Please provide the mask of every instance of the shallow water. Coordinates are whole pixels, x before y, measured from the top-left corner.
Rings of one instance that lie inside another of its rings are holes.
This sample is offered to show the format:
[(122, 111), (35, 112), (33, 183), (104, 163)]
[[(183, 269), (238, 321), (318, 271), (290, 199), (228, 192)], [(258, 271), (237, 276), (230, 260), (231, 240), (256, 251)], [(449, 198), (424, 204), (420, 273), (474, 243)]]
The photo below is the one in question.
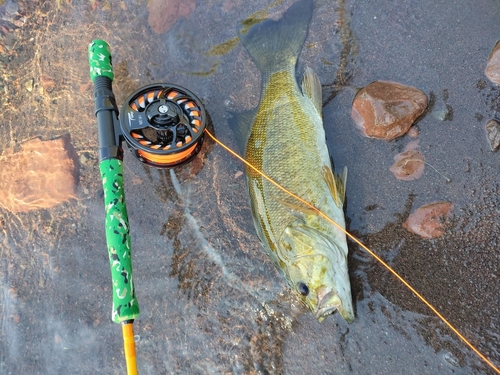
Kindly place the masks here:
[[(500, 10), (496, 1), (461, 1), (450, 7), (449, 2), (338, 1), (317, 0), (309, 35), (299, 61), (299, 73), (307, 64), (317, 72), (324, 87), (324, 121), (329, 147), (337, 169), (348, 165), (347, 212), (349, 230), (396, 269), (484, 354), (500, 367), (499, 260), (499, 210), (498, 155), (490, 151), (483, 124), (500, 108), (500, 91), (482, 74), (490, 51), (500, 36)], [(111, 287), (105, 239), (103, 197), (97, 158), (97, 137), (86, 47), (93, 38), (105, 39), (111, 45), (115, 72), (114, 90), (119, 104), (135, 89), (153, 82), (169, 82), (185, 86), (202, 98), (211, 117), (216, 136), (235, 149), (237, 145), (228, 127), (229, 112), (250, 109), (259, 102), (259, 73), (240, 44), (231, 49), (237, 22), (251, 15), (277, 17), (292, 1), (270, 4), (258, 0), (249, 5), (242, 1), (198, 2), (196, 9), (163, 34), (156, 35), (148, 25), (147, 1), (6, 1), (0, 8), (3, 51), (0, 55), (2, 119), (0, 153), (37, 136), (47, 140), (68, 133), (81, 161), (77, 198), (53, 208), (16, 214), (0, 209), (1, 296), (0, 373), (10, 374), (121, 374), (125, 373), (120, 327), (111, 322)], [(395, 278), (355, 244), (351, 244), (350, 269), (357, 319), (349, 326), (336, 313), (321, 324), (292, 297), (259, 244), (254, 231), (240, 163), (208, 140), (199, 162), (173, 171), (150, 170), (125, 152), (125, 185), (132, 239), (134, 275), (141, 314), (134, 324), (139, 374), (225, 373), (300, 374), (490, 374), (494, 373)], [(432, 99), (429, 111), (417, 122), (419, 144), (425, 159), (451, 180), (450, 184), (427, 166), (421, 179), (400, 182), (389, 170), (394, 158), (412, 140), (407, 136), (389, 143), (361, 137), (349, 115), (355, 90), (377, 79), (392, 80), (420, 88)], [(440, 199), (454, 203), (453, 220), (443, 237), (427, 241), (407, 232), (401, 225), (415, 208)]]

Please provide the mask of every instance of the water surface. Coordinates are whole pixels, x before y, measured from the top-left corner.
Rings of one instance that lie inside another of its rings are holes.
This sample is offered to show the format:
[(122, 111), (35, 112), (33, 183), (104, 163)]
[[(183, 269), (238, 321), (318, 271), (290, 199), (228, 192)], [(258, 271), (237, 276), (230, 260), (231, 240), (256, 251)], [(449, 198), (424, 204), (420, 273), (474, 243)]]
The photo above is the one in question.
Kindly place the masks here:
[[(483, 124), (500, 108), (500, 90), (482, 74), (490, 51), (500, 36), (499, 10), (497, 1), (414, 1), (317, 1), (309, 35), (298, 63), (299, 75), (307, 64), (317, 72), (324, 88), (324, 119), (329, 147), (338, 171), (345, 165), (349, 168), (346, 212), (350, 230), (397, 270), (498, 367), (500, 363), (499, 268), (499, 210), (498, 155), (490, 151)], [(237, 21), (279, 16), (293, 1), (248, 3), (236, 0), (198, 2), (190, 16), (178, 20), (170, 30), (158, 36), (148, 25), (147, 1), (20, 1), (6, 0), (0, 8), (2, 116), (0, 153), (35, 137), (50, 139), (69, 133), (81, 163), (77, 198), (53, 208), (16, 214), (0, 209), (1, 298), (0, 373), (67, 374), (125, 374), (120, 327), (111, 322), (111, 288), (104, 229), (103, 195), (98, 167), (96, 122), (93, 113), (92, 86), (88, 75), (87, 46), (92, 39), (103, 38), (111, 45), (115, 70), (114, 90), (119, 104), (136, 88), (155, 82), (170, 82), (186, 87), (202, 98), (212, 119), (215, 135), (235, 149), (237, 145), (228, 127), (230, 112), (248, 110), (259, 102), (260, 76), (243, 47), (235, 42)], [(349, 326), (337, 314), (320, 323), (290, 295), (266, 254), (262, 251), (254, 231), (240, 162), (207, 140), (202, 157), (195, 164), (173, 171), (150, 170), (125, 152), (125, 186), (132, 237), (134, 275), (142, 316), (134, 323), (140, 374), (437, 374), (490, 374), (494, 373), (399, 282), (355, 244), (351, 244), (350, 269), (357, 319)], [(389, 170), (395, 156), (413, 139), (405, 137), (389, 143), (361, 137), (350, 117), (350, 105), (357, 89), (377, 79), (392, 80), (417, 87), (428, 95), (433, 105), (418, 123), (420, 148), (427, 161), (452, 180), (448, 182), (428, 167), (419, 180), (398, 181)], [(443, 238), (426, 240), (408, 233), (401, 225), (413, 209), (440, 199), (454, 203), (453, 219)]]

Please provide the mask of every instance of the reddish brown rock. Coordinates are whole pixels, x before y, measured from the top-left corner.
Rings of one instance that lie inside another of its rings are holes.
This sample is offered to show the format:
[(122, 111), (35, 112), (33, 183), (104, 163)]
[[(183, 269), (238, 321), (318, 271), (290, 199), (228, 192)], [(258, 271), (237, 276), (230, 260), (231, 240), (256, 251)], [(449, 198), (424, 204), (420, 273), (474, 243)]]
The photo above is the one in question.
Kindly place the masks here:
[(485, 71), (485, 75), (493, 82), (500, 85), (500, 41), (498, 41), (494, 47), (492, 51), (489, 56), (487, 64)]
[(16, 152), (12, 149), (6, 150), (0, 158), (0, 207), (7, 209), (15, 213), (28, 211), (43, 208), (50, 208), (76, 196), (76, 188), (78, 181), (78, 170), (79, 166), (76, 152), (72, 145), (69, 134), (53, 140), (43, 141), (37, 138), (22, 144), (20, 152)]
[(230, 11), (235, 7), (239, 7), (243, 4), (242, 0), (225, 0), (222, 6), (222, 10), (225, 12), (229, 12)]
[(179, 17), (187, 17), (196, 7), (196, 0), (150, 0), (148, 3), (148, 9), (149, 13), (148, 22), (155, 33), (160, 34), (169, 30)]
[(419, 129), (418, 131), (417, 127), (411, 127), (409, 131), (407, 133), (410, 138), (417, 138), (419, 134)]
[(403, 225), (407, 230), (424, 238), (429, 239), (435, 238), (443, 235), (444, 231), (444, 227), (451, 211), (453, 209), (453, 205), (449, 202), (436, 202), (422, 206), (412, 213), (411, 213), (406, 221)]
[(389, 141), (394, 139), (403, 135), (408, 131), (415, 120), (424, 112), (427, 107), (428, 102), (427, 97), (423, 92), (413, 87), (400, 84), (395, 82), (379, 81), (375, 81), (362, 89), (358, 92), (354, 99), (352, 107), (352, 118), (365, 136), (382, 139)]
[(40, 77), (40, 82), (45, 90), (49, 90), (55, 87), (55, 80), (50, 76), (46, 74), (42, 74)]
[(420, 178), (423, 173), (425, 165), (425, 159), (423, 155), (418, 151), (419, 146), (417, 141), (411, 141), (405, 148), (404, 152), (398, 154), (394, 156), (395, 163), (390, 167), (390, 170), (394, 175), (397, 179), (408, 181), (414, 180)]

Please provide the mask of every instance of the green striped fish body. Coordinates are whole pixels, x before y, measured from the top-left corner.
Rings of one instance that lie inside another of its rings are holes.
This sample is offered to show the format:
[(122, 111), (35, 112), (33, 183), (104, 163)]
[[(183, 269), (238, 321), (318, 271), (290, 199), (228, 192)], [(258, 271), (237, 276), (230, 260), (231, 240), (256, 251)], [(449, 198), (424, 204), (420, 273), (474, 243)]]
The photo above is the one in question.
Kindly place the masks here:
[[(345, 180), (333, 174), (322, 122), (321, 86), (318, 78), (312, 70), (307, 68), (299, 86), (295, 77), (295, 65), (306, 36), (313, 9), (312, 0), (301, 0), (290, 7), (279, 21), (267, 20), (251, 27), (246, 34), (240, 34), (241, 41), (262, 73), (262, 88), (260, 105), (249, 115), (241, 117), (235, 134), (239, 134), (246, 159), (281, 185), (317, 208), (344, 228), (345, 224), (343, 209)], [(337, 309), (348, 322), (353, 322), (354, 318), (347, 266), (347, 244), (344, 232), (248, 167), (246, 175), (254, 222), (258, 235), (277, 267), (285, 276), (291, 288), (311, 310), (319, 321)]]

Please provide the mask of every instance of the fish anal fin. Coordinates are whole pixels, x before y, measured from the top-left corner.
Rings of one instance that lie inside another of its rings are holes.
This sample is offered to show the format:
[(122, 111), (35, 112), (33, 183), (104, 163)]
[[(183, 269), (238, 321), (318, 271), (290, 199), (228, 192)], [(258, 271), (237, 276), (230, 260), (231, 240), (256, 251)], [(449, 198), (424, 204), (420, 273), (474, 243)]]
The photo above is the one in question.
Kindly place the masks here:
[(309, 98), (313, 104), (321, 118), (322, 116), (322, 89), (320, 81), (318, 77), (314, 71), (311, 68), (307, 67), (306, 68), (301, 81), (302, 90), (303, 94)]
[(347, 175), (347, 168), (345, 166), (341, 176), (337, 175), (332, 172), (331, 168), (327, 166), (323, 166), (323, 177), (337, 206), (339, 207), (343, 207), (345, 199), (345, 187)]

